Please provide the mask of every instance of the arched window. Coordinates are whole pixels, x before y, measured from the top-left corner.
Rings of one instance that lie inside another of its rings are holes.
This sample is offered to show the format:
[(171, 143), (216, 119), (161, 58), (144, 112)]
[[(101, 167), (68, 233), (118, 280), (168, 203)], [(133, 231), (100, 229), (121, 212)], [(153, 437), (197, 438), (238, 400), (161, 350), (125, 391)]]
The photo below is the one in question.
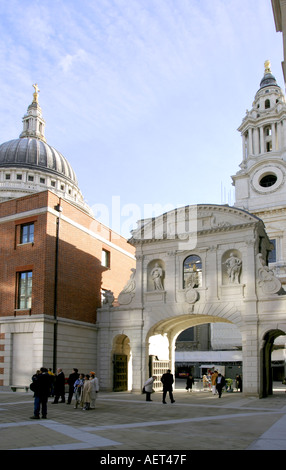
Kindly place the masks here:
[(193, 254), (193, 255), (188, 256), (184, 261), (183, 268), (183, 288), (192, 287), (194, 288), (202, 286), (202, 265), (201, 258), (198, 256)]
[(267, 99), (265, 101), (265, 109), (269, 109), (270, 107), (270, 101), (271, 100)]
[(271, 136), (272, 133), (270, 125), (269, 127), (268, 125), (265, 129), (265, 135), (267, 136)]
[(272, 131), (271, 126), (266, 126), (264, 130), (265, 134), (265, 149), (267, 152), (271, 152), (272, 150)]

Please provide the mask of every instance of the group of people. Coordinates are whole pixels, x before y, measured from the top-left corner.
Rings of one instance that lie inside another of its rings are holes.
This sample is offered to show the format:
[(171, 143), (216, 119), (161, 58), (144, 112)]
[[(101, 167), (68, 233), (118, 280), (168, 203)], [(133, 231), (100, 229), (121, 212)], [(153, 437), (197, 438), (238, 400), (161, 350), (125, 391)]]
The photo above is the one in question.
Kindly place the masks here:
[[(162, 375), (161, 380), (163, 387), (162, 403), (166, 405), (166, 397), (168, 393), (171, 403), (175, 402), (173, 395), (173, 387), (174, 379), (170, 369), (168, 369), (166, 373)], [(145, 382), (144, 387), (144, 391), (146, 395), (146, 401), (152, 401), (151, 398), (151, 393), (153, 393), (153, 386), (154, 382), (157, 378), (156, 376), (152, 376)]]
[(74, 409), (78, 408), (79, 405), (82, 410), (89, 410), (95, 408), (96, 399), (96, 395), (99, 391), (99, 382), (95, 374), (95, 372), (91, 371), (90, 374), (79, 374), (78, 377), (73, 384), (69, 383), (69, 398), (74, 393), (75, 398), (75, 402)]
[(223, 387), (224, 387), (226, 383), (225, 378), (221, 373), (215, 370), (211, 375), (211, 379), (212, 391), (213, 395), (218, 394), (219, 398), (221, 398)]
[[(204, 374), (203, 379), (203, 383), (204, 387), (211, 385), (211, 387), (213, 395), (218, 394), (219, 398), (221, 398), (223, 388), (226, 384), (225, 378), (222, 374), (215, 370), (214, 372), (210, 374), (210, 379), (208, 379)], [(192, 375), (190, 374), (187, 378), (186, 386), (186, 390), (191, 391), (194, 383), (194, 379)]]
[[(225, 378), (221, 373), (216, 370), (210, 374), (210, 383), (213, 395), (218, 394), (220, 399), (221, 397), (223, 388), (226, 386), (226, 382)], [(242, 380), (241, 376), (237, 373), (235, 380), (236, 388), (242, 392)]]
[(74, 395), (74, 408), (78, 408), (79, 406), (84, 410), (95, 409), (96, 395), (99, 390), (99, 382), (94, 371), (92, 371), (88, 374), (80, 374), (77, 368), (74, 368), (67, 380), (68, 388), (67, 402), (65, 388), (66, 382), (65, 375), (62, 369), (59, 368), (56, 375), (49, 368), (49, 370), (43, 367), (32, 376), (32, 383), (30, 384), (30, 388), (34, 393), (34, 413), (31, 419), (39, 419), (41, 413), (43, 419), (47, 418), (47, 409), (48, 397), (54, 397), (52, 404), (64, 403), (71, 404)]
[[(166, 405), (166, 398), (168, 392), (171, 403), (175, 402), (173, 395), (173, 387), (174, 379), (171, 370), (167, 370), (167, 372), (161, 376), (161, 381), (163, 384), (163, 391), (162, 402)], [(216, 370), (210, 374), (210, 382), (213, 395), (218, 394), (218, 397), (221, 398), (223, 389), (226, 385), (226, 381), (224, 376)], [(152, 376), (145, 382), (143, 391), (146, 395), (146, 401), (151, 401), (151, 395), (154, 391), (153, 386), (154, 382), (157, 378), (156, 376)], [(194, 377), (190, 374), (187, 378), (186, 386), (186, 390), (191, 392), (194, 382)], [(237, 390), (241, 390), (239, 391), (242, 392), (242, 380), (241, 376), (237, 374), (235, 379)]]

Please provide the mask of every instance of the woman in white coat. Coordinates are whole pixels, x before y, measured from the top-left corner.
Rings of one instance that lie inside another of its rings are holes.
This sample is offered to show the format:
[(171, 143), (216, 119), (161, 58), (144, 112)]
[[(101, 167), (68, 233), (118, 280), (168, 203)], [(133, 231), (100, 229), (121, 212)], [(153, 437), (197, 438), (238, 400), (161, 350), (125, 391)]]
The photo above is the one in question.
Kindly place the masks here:
[(94, 409), (95, 408), (96, 396), (99, 390), (99, 382), (95, 374), (95, 372), (90, 372), (90, 385), (91, 383), (90, 392), (90, 409)]
[(146, 381), (144, 385), (146, 396), (146, 401), (152, 401), (151, 398), (151, 394), (153, 391), (153, 384), (156, 379), (156, 376), (152, 376)]
[(81, 401), (82, 409), (85, 410), (89, 410), (90, 408), (90, 404), (91, 398), (90, 394), (91, 386), (90, 377), (87, 373), (84, 378), (83, 391), (82, 389)]

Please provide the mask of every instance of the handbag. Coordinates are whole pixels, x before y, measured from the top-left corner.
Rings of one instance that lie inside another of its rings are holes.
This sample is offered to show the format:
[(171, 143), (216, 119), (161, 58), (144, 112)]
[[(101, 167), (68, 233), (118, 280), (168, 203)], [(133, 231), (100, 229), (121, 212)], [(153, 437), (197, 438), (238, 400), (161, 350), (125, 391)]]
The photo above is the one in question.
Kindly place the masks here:
[(145, 385), (144, 387), (143, 385), (142, 394), (145, 394), (146, 393), (145, 389)]
[(36, 390), (36, 384), (33, 382), (32, 382), (29, 387), (31, 391), (35, 392)]

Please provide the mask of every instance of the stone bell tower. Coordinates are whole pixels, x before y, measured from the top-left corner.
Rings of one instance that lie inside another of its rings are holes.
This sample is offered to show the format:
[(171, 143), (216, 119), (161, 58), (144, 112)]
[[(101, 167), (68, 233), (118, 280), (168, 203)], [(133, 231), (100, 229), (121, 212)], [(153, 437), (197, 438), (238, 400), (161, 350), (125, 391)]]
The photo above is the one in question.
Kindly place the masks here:
[(243, 159), (238, 172), (232, 177), (235, 188), (235, 206), (246, 210), (256, 215), (264, 221), (268, 235), (272, 242), (274, 248), (269, 254), (268, 262), (282, 282), (286, 284), (286, 149), (286, 104), (285, 97), (281, 89), (271, 71), (270, 62), (266, 60), (264, 74), (250, 111), (247, 110), (244, 118), (239, 128), (242, 138)]

